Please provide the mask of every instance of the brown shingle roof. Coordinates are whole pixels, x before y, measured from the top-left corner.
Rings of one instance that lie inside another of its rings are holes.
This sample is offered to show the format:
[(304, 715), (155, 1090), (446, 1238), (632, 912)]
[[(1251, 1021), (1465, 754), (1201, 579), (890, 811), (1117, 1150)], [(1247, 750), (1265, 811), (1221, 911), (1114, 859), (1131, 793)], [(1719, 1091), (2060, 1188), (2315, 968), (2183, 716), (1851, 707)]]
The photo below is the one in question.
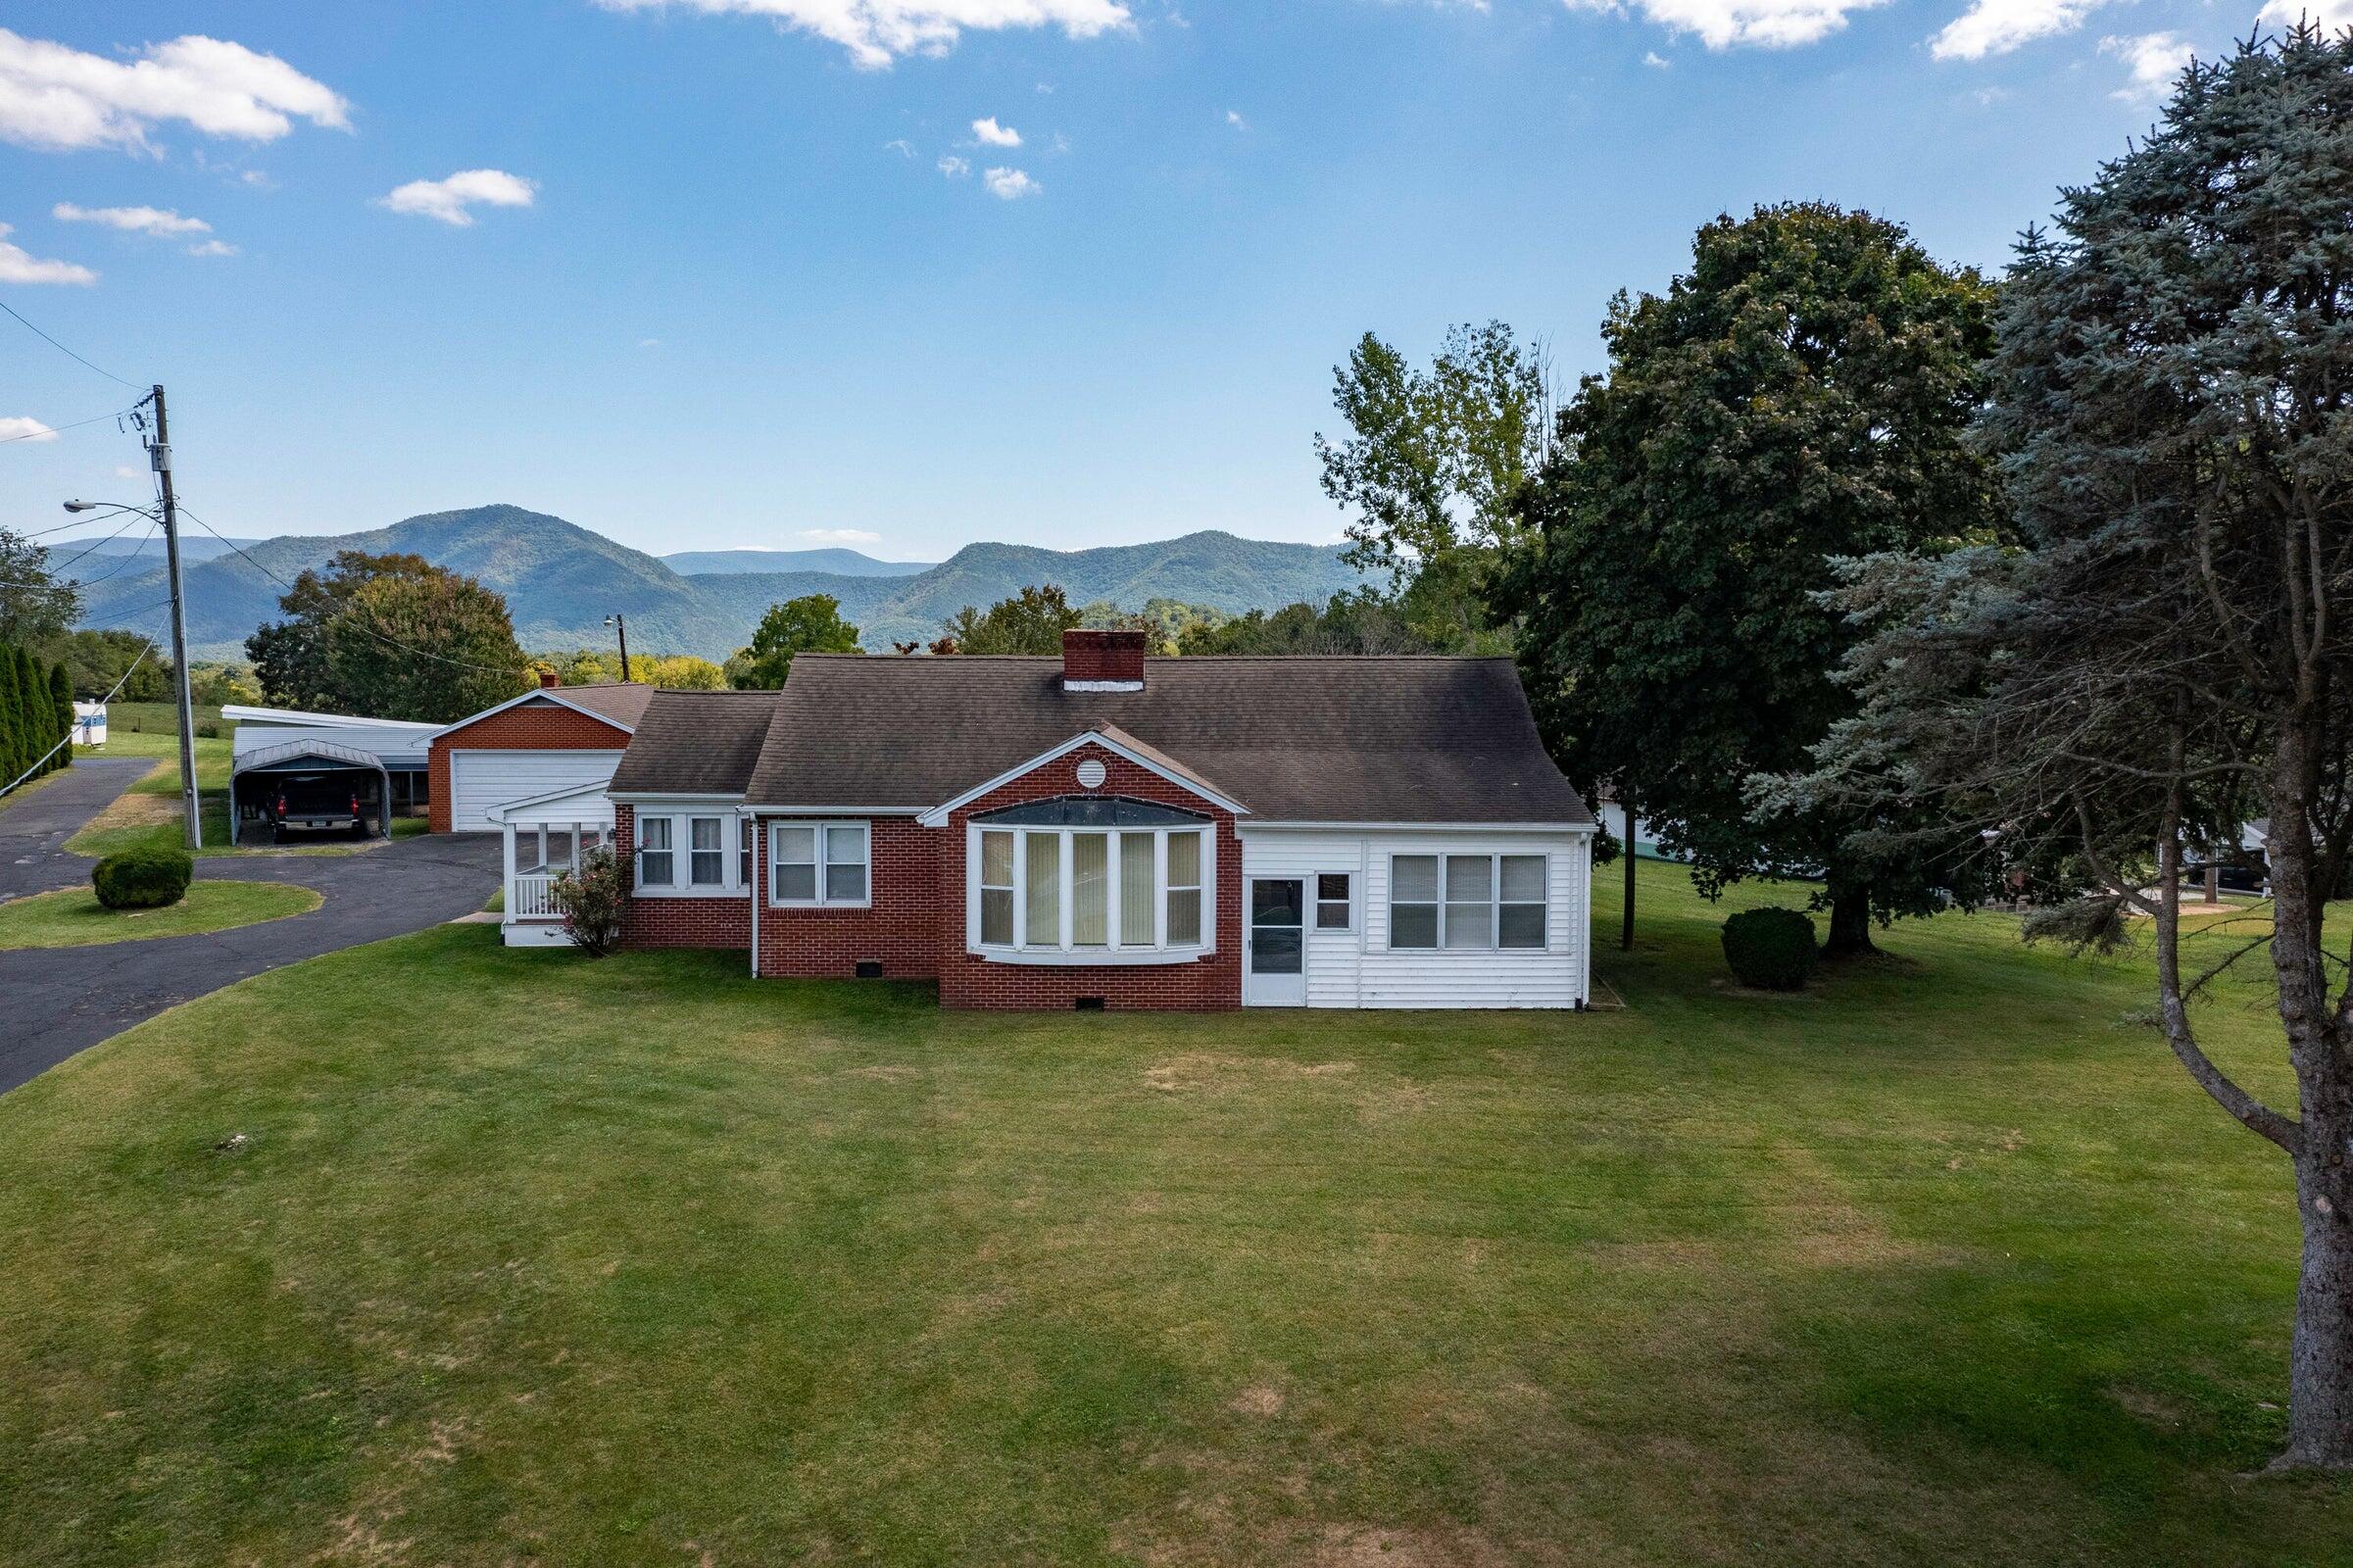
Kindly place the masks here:
[(652, 693), (609, 787), (612, 794), (741, 796), (745, 791), (776, 709), (776, 692), (664, 691)]
[(642, 683), (602, 683), (553, 688), (547, 693), (634, 730), (657, 689)]
[(756, 805), (919, 808), (936, 806), (1096, 726), (1114, 726), (1238, 799), (1261, 821), (1591, 822), (1586, 806), (1543, 750), (1513, 663), (1501, 659), (1390, 658), (1191, 658), (1148, 660), (1142, 692), (1064, 692), (1056, 658), (804, 656), (797, 656), (747, 791)]

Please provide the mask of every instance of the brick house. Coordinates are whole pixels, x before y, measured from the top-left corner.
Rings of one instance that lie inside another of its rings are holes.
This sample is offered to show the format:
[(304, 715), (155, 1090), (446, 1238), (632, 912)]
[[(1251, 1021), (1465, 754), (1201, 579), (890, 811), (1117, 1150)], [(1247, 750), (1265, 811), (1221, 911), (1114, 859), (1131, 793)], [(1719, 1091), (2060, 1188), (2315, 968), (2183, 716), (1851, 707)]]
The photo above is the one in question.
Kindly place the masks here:
[[(760, 977), (885, 977), (935, 981), (945, 1006), (1220, 1010), (1247, 1005), (1583, 1007), (1589, 997), (1592, 813), (1545, 754), (1509, 660), (1415, 658), (1148, 659), (1142, 632), (1072, 631), (1059, 658), (799, 656), (781, 693), (655, 693), (602, 794), (582, 786), (518, 809), (605, 818), (631, 880), (625, 943), (739, 950)], [(509, 941), (550, 940), (548, 927), (511, 912), (533, 905), (511, 888)]]
[(499, 828), (491, 809), (522, 799), (610, 779), (655, 691), (650, 685), (613, 683), (565, 687), (552, 673), (543, 674), (541, 687), (445, 727), (431, 738), (428, 756), (429, 831), (485, 832)]

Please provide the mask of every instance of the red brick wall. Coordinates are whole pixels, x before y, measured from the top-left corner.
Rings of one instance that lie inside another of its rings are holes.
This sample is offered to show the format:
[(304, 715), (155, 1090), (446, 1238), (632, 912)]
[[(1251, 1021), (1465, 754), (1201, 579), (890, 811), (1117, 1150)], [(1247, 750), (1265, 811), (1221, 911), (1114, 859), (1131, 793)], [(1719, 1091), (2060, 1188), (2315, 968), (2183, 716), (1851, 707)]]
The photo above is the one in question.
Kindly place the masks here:
[(1083, 681), (1139, 681), (1144, 679), (1144, 662), (1148, 646), (1148, 634), (1142, 630), (1070, 629), (1063, 633), (1064, 679)]
[[(937, 972), (941, 925), (951, 912), (942, 905), (940, 859), (945, 831), (920, 827), (909, 816), (869, 818), (870, 906), (863, 908), (776, 908), (763, 904), (760, 911), (760, 973), (766, 977), (853, 977), (859, 962), (881, 962), (886, 979), (931, 979)], [(765, 899), (767, 886), (767, 819), (763, 819), (754, 848), (759, 897)], [(953, 916), (960, 945), (963, 906), (960, 885), (955, 895)]]
[(573, 709), (543, 701), (517, 706), (437, 738), (430, 743), (428, 830), (447, 833), (451, 826), (451, 755), (453, 747), (466, 750), (612, 750), (625, 748), (630, 738), (626, 731)]
[[(1223, 1010), (1241, 1005), (1242, 902), (1241, 852), (1232, 814), (1209, 808), (1200, 797), (1097, 745), (1089, 743), (954, 812), (952, 829), (940, 831), (941, 946), (938, 972), (944, 1006), (1004, 1009), (1068, 1009), (1077, 999), (1099, 997), (1113, 1009)], [(973, 815), (1033, 800), (1089, 793), (1127, 796), (1212, 815), (1215, 846), (1215, 952), (1206, 957), (1169, 964), (1076, 966), (1019, 964), (987, 960), (966, 951), (964, 881), (967, 823)], [(1108, 776), (1099, 791), (1086, 791), (1075, 780), (1076, 764), (1090, 758), (1103, 762)]]
[[(637, 949), (688, 948), (732, 950), (749, 956), (751, 933), (750, 899), (740, 896), (706, 897), (630, 897), (624, 908), (621, 945)], [(634, 807), (616, 804), (614, 849), (620, 859), (624, 882), (634, 890), (635, 857)], [(687, 848), (680, 842), (674, 852), (683, 857)]]

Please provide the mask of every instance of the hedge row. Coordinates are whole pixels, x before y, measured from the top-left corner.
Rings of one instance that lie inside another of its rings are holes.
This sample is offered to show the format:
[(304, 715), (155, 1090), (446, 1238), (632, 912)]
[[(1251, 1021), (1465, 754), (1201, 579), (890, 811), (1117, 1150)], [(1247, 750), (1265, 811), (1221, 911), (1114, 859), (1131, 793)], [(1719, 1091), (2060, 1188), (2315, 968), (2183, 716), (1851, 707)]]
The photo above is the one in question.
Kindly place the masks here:
[[(73, 698), (68, 675), (63, 663), (44, 669), (25, 648), (0, 642), (0, 789), (4, 789), (71, 734), (73, 723)], [(71, 762), (71, 746), (58, 749), (39, 768), (44, 773), (63, 768)]]

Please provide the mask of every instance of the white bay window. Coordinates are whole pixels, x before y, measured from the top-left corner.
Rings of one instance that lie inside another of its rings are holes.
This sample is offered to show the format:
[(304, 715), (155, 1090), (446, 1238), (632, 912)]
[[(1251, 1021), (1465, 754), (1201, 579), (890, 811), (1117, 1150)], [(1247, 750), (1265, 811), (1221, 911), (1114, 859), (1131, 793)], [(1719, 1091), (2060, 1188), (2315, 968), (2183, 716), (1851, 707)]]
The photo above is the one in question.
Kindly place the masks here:
[(1113, 798), (1085, 797), (1033, 803), (990, 813), (967, 830), (968, 946), (1012, 961), (1132, 963), (1192, 956), (1212, 950), (1214, 934), (1203, 893), (1211, 884), (1211, 828), (1201, 816), (1147, 803)]

